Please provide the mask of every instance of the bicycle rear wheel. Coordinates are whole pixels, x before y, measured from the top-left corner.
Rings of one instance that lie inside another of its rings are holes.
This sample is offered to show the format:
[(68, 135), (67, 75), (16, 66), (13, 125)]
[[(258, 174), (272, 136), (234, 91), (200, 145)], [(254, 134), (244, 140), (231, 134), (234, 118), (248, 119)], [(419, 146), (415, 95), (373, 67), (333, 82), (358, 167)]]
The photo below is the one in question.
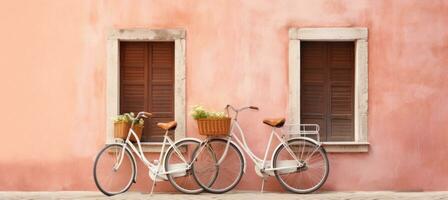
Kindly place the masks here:
[[(93, 172), (95, 184), (102, 193), (108, 196), (111, 196), (126, 192), (131, 186), (134, 180), (136, 168), (135, 163), (132, 156), (128, 149), (125, 149), (123, 154), (123, 146), (120, 144), (112, 144), (108, 145), (101, 150), (97, 156), (94, 165)], [(122, 158), (121, 164), (119, 166), (118, 164), (121, 158)]]
[[(329, 173), (329, 162), (324, 148), (310, 141), (298, 138), (288, 140), (288, 149), (283, 145), (274, 152), (273, 168), (282, 168), (284, 169), (275, 170), (274, 172), (277, 179), (286, 190), (296, 193), (303, 194), (314, 192), (320, 188), (325, 182)], [(303, 165), (301, 166), (297, 166), (299, 165), (296, 159)]]
[[(212, 139), (205, 143), (195, 151), (194, 156), (203, 161), (200, 163), (193, 163), (193, 175), (198, 184), (208, 192), (218, 194), (227, 192), (233, 189), (238, 184), (241, 179), (243, 174), (244, 164), (242, 153), (240, 151), (233, 143), (229, 143), (226, 154), (224, 154), (229, 140), (217, 138), (216, 139)], [(209, 157), (212, 155), (216, 156), (216, 160)], [(208, 150), (214, 153), (214, 154), (207, 153)], [(210, 161), (207, 163), (204, 161)]]
[[(178, 191), (189, 194), (196, 194), (200, 193), (204, 190), (194, 179), (193, 175), (193, 171), (190, 164), (193, 160), (193, 154), (196, 148), (199, 148), (200, 142), (193, 140), (188, 139), (177, 143), (175, 147), (171, 147), (168, 151), (165, 157), (164, 164), (165, 162), (165, 172), (168, 172), (167, 177), (170, 182)], [(215, 160), (217, 159), (212, 155), (209, 157)], [(193, 162), (202, 162), (197, 159)], [(216, 174), (210, 174), (216, 177)], [(214, 153), (209, 151), (208, 151), (210, 153)]]

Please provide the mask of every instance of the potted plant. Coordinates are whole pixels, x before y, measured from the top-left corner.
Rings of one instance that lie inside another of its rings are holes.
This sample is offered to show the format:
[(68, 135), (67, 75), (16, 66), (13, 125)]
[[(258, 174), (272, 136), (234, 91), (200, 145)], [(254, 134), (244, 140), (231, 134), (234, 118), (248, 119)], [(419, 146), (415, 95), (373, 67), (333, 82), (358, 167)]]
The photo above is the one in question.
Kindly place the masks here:
[[(133, 112), (129, 112), (131, 113), (124, 113), (121, 115), (116, 116), (113, 120), (114, 122), (114, 137), (116, 138), (120, 138), (124, 140), (125, 140), (127, 136), (133, 120), (135, 120), (135, 116)], [(143, 132), (144, 125), (144, 121), (145, 120), (141, 119), (140, 120), (135, 122), (133, 129), (136, 134), (137, 134), (139, 140), (140, 140)], [(137, 140), (131, 134), (130, 141), (136, 142)]]
[(217, 112), (209, 111), (205, 110), (203, 106), (197, 105), (195, 107), (194, 105), (191, 114), (193, 118), (197, 121), (199, 133), (200, 135), (213, 136), (221, 136), (228, 135), (229, 133), (231, 119), (223, 112)]

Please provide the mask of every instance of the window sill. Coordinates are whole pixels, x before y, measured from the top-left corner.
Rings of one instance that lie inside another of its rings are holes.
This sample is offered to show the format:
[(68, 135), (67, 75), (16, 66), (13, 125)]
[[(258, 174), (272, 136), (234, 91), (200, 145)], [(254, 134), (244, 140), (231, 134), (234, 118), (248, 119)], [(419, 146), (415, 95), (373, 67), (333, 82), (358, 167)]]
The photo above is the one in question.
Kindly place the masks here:
[(369, 147), (369, 143), (367, 142), (323, 142), (323, 145), (326, 151), (330, 153), (364, 153), (368, 152)]

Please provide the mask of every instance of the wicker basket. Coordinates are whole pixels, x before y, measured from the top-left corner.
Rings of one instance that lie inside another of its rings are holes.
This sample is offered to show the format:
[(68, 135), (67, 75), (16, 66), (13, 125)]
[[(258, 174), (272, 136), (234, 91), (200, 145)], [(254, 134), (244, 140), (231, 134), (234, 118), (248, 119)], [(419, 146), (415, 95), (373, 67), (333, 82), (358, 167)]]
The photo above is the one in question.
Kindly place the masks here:
[[(114, 137), (116, 138), (120, 138), (124, 140), (125, 140), (128, 134), (131, 124), (124, 122), (116, 122), (118, 123), (114, 123)], [(143, 130), (143, 126), (139, 125), (134, 125), (134, 132), (137, 134), (139, 141), (141, 138)], [(131, 136), (129, 141), (136, 142), (136, 139), (133, 137), (135, 136)]]
[(229, 135), (230, 124), (231, 120), (230, 118), (226, 117), (227, 118), (213, 119), (197, 119), (197, 121), (199, 132), (200, 135), (211, 136), (224, 136)]

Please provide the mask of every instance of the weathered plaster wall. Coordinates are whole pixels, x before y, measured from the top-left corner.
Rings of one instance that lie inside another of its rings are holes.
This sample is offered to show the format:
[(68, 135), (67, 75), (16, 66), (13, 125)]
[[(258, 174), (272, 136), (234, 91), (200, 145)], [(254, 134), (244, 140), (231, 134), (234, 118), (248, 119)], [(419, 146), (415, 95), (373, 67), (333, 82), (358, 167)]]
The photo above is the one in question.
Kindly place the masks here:
[[(288, 28), (296, 27), (367, 27), (369, 31), (369, 141), (372, 145), (368, 154), (330, 154), (331, 173), (325, 188), (329, 190), (448, 190), (448, 163), (446, 156), (448, 106), (446, 102), (448, 95), (448, 1), (348, 1), (240, 1), (233, 0), (201, 1), (52, 1), (48, 0), (24, 1), (5, 1), (0, 8), (0, 84), (1, 136), (3, 140), (0, 151), (0, 190), (95, 190), (92, 175), (92, 165), (95, 154), (103, 145), (105, 137), (105, 118), (106, 35), (109, 28), (182, 28), (187, 31), (186, 48), (187, 78), (187, 105), (201, 104), (218, 109), (228, 103), (238, 105), (257, 105), (262, 109), (258, 112), (248, 112), (241, 115), (244, 127), (248, 128), (250, 145), (260, 154), (267, 140), (267, 128), (259, 122), (265, 117), (286, 115), (288, 83)], [(260, 183), (250, 166), (238, 189), (259, 189)], [(149, 183), (146, 170), (140, 170), (139, 183), (132, 189), (148, 191)], [(196, 129), (193, 119), (187, 118), (187, 136), (195, 136)], [(266, 187), (271, 190), (278, 190), (278, 185), (272, 177)], [(165, 183), (156, 190), (161, 191), (173, 190)]]

